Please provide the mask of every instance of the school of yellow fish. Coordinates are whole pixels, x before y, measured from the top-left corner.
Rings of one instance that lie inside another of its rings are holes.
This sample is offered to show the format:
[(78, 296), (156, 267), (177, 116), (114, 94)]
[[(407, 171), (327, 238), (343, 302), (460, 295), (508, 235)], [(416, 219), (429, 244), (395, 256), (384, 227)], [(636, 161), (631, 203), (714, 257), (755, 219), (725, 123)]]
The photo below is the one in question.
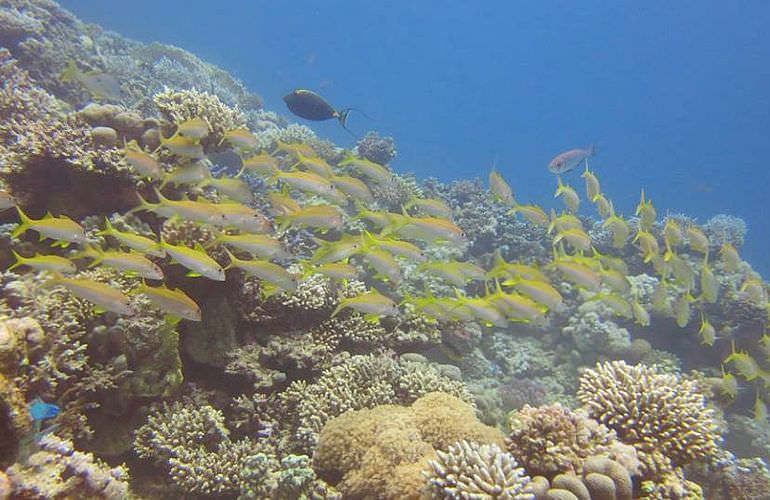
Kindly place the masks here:
[[(144, 281), (131, 292), (143, 295), (171, 318), (201, 321), (201, 309), (183, 290), (166, 288), (159, 260), (166, 259), (187, 269), (188, 275), (224, 282), (228, 270), (235, 268), (259, 279), (266, 295), (294, 292), (300, 279), (319, 273), (337, 281), (356, 279), (361, 269), (351, 264), (351, 257), (374, 272), (374, 277), (393, 287), (402, 283), (402, 261), (415, 261), (419, 270), (454, 286), (455, 296), (408, 296), (400, 303), (373, 288), (363, 294), (341, 300), (333, 315), (348, 308), (363, 314), (370, 321), (399, 314), (400, 305), (407, 304), (433, 320), (476, 321), (490, 327), (506, 328), (511, 322), (543, 324), (549, 311), (558, 311), (564, 306), (559, 283), (552, 283), (548, 276), (557, 276), (588, 293), (588, 300), (600, 301), (615, 314), (647, 327), (651, 313), (639, 302), (627, 278), (628, 268), (621, 258), (599, 253), (578, 215), (582, 196), (559, 176), (555, 196), (564, 203), (564, 211), (547, 213), (540, 206), (517, 203), (510, 186), (496, 169), (489, 174), (490, 193), (497, 201), (510, 206), (510, 216), (521, 216), (553, 237), (553, 260), (543, 268), (518, 262), (507, 262), (498, 255), (490, 270), (462, 261), (436, 262), (427, 258), (425, 248), (432, 245), (466, 246), (465, 234), (452, 220), (452, 209), (439, 199), (414, 198), (398, 213), (371, 209), (373, 187), (390, 183), (392, 172), (386, 167), (351, 154), (335, 166), (320, 158), (309, 144), (277, 142), (269, 151), (259, 151), (257, 138), (246, 128), (227, 131), (222, 140), (243, 160), (240, 172), (232, 177), (212, 177), (201, 142), (211, 132), (207, 121), (196, 118), (178, 124), (172, 137), (161, 137), (161, 147), (179, 160), (170, 171), (159, 159), (159, 151), (147, 152), (133, 141), (124, 146), (125, 159), (137, 174), (152, 184), (154, 203), (140, 196), (133, 212), (148, 211), (163, 219), (179, 219), (213, 227), (218, 237), (206, 247), (222, 245), (230, 261), (223, 267), (199, 244), (192, 248), (117, 230), (107, 220), (101, 232), (114, 246), (100, 249), (88, 243), (84, 227), (67, 217), (50, 215), (34, 221), (17, 206), (20, 221), (13, 238), (31, 230), (61, 246), (77, 245), (79, 249), (66, 257), (55, 255), (16, 256), (14, 267), (25, 266), (52, 273), (51, 285), (60, 285), (99, 309), (127, 315), (134, 313), (129, 296), (107, 284), (87, 279), (66, 277), (78, 270), (73, 260), (90, 259), (90, 266), (103, 265)], [(583, 176), (587, 200), (593, 204), (611, 238), (611, 247), (620, 250), (631, 244), (659, 279), (652, 297), (652, 311), (672, 317), (684, 329), (701, 304), (717, 302), (721, 286), (709, 265), (711, 241), (697, 224), (682, 227), (672, 219), (665, 219), (661, 243), (652, 231), (659, 214), (643, 191), (633, 221), (618, 215), (587, 162)], [(746, 352), (734, 350), (723, 362), (722, 391), (733, 398), (738, 392), (737, 377), (770, 385), (770, 373)], [(299, 277), (287, 270), (292, 254), (283, 247), (279, 238), (287, 229), (300, 227), (316, 232), (318, 247)], [(735, 247), (724, 241), (718, 254), (725, 270), (746, 275), (740, 292), (763, 307), (768, 303), (764, 281), (744, 264)], [(253, 207), (253, 192), (242, 176), (255, 175), (271, 187), (267, 197), (271, 213), (263, 214)], [(171, 185), (175, 191), (213, 189), (221, 200), (215, 203), (203, 197), (175, 199), (162, 193)], [(718, 337), (717, 330), (701, 309), (700, 342), (711, 347)], [(354, 235), (343, 231), (347, 218), (365, 222), (368, 229)], [(466, 294), (466, 286), (476, 280), (487, 290), (480, 296)], [(0, 191), (0, 209), (16, 206), (12, 196)], [(702, 254), (703, 264), (697, 268), (681, 252)], [(758, 395), (754, 413), (766, 415), (765, 405)], [(770, 336), (764, 335), (759, 343), (770, 353)], [(332, 230), (343, 235), (335, 240), (323, 239)], [(157, 286), (146, 285), (144, 280), (162, 282)]]

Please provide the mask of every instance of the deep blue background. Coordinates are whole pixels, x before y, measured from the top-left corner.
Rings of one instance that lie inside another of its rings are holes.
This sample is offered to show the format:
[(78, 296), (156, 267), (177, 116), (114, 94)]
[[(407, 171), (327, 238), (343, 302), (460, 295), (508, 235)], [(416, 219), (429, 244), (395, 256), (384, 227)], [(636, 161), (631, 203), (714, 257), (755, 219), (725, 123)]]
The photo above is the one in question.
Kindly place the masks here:
[[(288, 114), (280, 97), (295, 87), (315, 88), (338, 107), (353, 106), (367, 111), (372, 121), (351, 115), (350, 127), (361, 135), (370, 128), (395, 137), (400, 155), (393, 165), (399, 171), (414, 171), (421, 177), (435, 175), (445, 180), (486, 175), (494, 159), (521, 201), (549, 204), (556, 181), (544, 168), (551, 157), (563, 150), (595, 143), (599, 152), (593, 164), (606, 191), (624, 213), (632, 212), (643, 186), (662, 216), (668, 211), (688, 213), (702, 220), (721, 212), (740, 216), (750, 224), (747, 244), (742, 254), (766, 276), (770, 273), (770, 224), (767, 193), (770, 152), (770, 32), (770, 1), (677, 1), (619, 2), (615, 1), (451, 2), (433, 0), (380, 2), (342, 1), (233, 1), (133, 0), (129, 2), (69, 0), (62, 3), (83, 19), (143, 41), (158, 41), (178, 45), (232, 72), (265, 98), (267, 108)], [(321, 135), (348, 146), (352, 139), (333, 122), (310, 125)], [(581, 181), (575, 173), (568, 179), (575, 184)]]

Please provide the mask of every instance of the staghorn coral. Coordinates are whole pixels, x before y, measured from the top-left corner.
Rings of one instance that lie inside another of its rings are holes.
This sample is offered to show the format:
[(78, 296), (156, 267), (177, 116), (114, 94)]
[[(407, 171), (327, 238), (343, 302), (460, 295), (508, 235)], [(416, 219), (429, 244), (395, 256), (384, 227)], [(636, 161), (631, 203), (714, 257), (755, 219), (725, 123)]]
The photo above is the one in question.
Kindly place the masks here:
[(336, 486), (344, 496), (356, 498), (418, 498), (425, 487), (425, 479), (420, 472), (428, 468), (428, 460), (436, 458), (435, 449), (447, 449), (456, 442), (464, 439), (484, 444), (502, 444), (502, 436), (500, 432), (477, 421), (472, 407), (452, 396), (441, 393), (430, 393), (415, 401), (411, 408), (388, 405), (378, 406), (372, 409), (351, 411), (331, 420), (322, 430), (313, 461), (315, 469), (320, 476)]
[(209, 123), (210, 131), (209, 136), (201, 141), (206, 151), (216, 150), (227, 131), (246, 126), (246, 116), (237, 108), (230, 107), (222, 102), (219, 97), (204, 91), (199, 91), (194, 88), (190, 90), (177, 90), (167, 89), (153, 96), (153, 101), (164, 118), (173, 124), (178, 124), (193, 118), (200, 118)]
[(582, 375), (577, 396), (590, 415), (617, 432), (619, 439), (637, 449), (642, 466), (642, 474), (646, 477), (654, 477), (670, 473), (674, 469), (696, 460), (708, 458), (714, 454), (721, 438), (713, 417), (713, 410), (706, 408), (705, 398), (693, 381), (681, 379), (675, 375), (659, 373), (655, 368), (642, 365), (630, 366), (620, 361), (599, 364)]
[(438, 459), (429, 461), (430, 470), (425, 474), (434, 498), (450, 499), (457, 498), (482, 498), (489, 499), (530, 500), (535, 498), (528, 487), (530, 479), (516, 461), (513, 456), (503, 451), (495, 444), (481, 445), (463, 440), (449, 447), (447, 452), (437, 451)]
[(388, 136), (382, 137), (377, 131), (369, 131), (366, 135), (357, 142), (354, 151), (356, 155), (382, 165), (387, 165), (391, 160), (397, 156), (397, 151), (394, 139)]
[(128, 473), (126, 468), (122, 466), (110, 468), (90, 454), (75, 450), (71, 442), (51, 434), (41, 437), (38, 443), (40, 450), (30, 455), (24, 464), (14, 464), (6, 471), (13, 487), (13, 498), (70, 498), (120, 500), (131, 498), (128, 485)]
[(628, 470), (634, 471), (638, 466), (636, 454), (633, 448), (620, 442), (614, 431), (586, 416), (583, 412), (570, 410), (557, 403), (551, 405), (536, 407), (526, 406), (511, 415), (509, 424), (511, 430), (506, 441), (508, 450), (525, 468), (529, 474), (540, 475), (551, 478), (560, 473), (580, 473), (588, 457), (605, 456), (623, 463)]

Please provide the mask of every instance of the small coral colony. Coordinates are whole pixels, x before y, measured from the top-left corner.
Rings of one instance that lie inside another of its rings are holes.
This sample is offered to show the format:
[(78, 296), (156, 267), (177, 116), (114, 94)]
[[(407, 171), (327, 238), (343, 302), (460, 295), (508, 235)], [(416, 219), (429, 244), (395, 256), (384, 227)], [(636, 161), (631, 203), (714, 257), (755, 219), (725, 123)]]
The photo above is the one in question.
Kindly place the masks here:
[[(770, 448), (765, 401), (770, 397), (770, 334), (765, 332), (768, 300), (765, 282), (738, 254), (745, 230), (739, 220), (721, 215), (702, 225), (684, 215), (662, 215), (644, 191), (633, 216), (620, 215), (600, 183), (593, 148), (568, 150), (547, 165), (556, 180), (556, 209), (521, 202), (513, 171), (492, 168), (487, 183), (419, 181), (387, 166), (397, 153), (392, 140), (371, 132), (348, 151), (255, 105), (245, 113), (230, 95), (202, 92), (182, 83), (168, 67), (179, 60), (209, 76), (219, 70), (176, 48), (131, 46), (131, 57), (145, 57), (165, 89), (143, 96), (125, 94), (131, 78), (62, 59), (48, 81), (17, 39), (2, 55), (0, 202), (6, 265), (0, 316), (0, 498), (767, 498), (770, 476), (761, 460)], [(40, 12), (63, 12), (54, 3), (16, 2), (2, 16), (42, 22), (25, 40), (44, 39), (58, 22), (71, 31), (84, 28), (73, 17), (40, 18)], [(308, 90), (288, 95), (291, 111), (301, 115), (299, 95), (326, 102)], [(349, 117), (328, 106), (322, 119)]]

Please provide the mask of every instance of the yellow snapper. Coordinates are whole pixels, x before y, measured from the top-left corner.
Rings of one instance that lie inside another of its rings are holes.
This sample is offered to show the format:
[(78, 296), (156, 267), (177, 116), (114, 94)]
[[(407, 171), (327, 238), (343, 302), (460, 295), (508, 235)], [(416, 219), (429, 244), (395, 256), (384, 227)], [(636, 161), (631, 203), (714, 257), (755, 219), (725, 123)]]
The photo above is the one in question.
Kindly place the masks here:
[(725, 269), (729, 272), (736, 272), (742, 267), (742, 260), (736, 248), (731, 244), (726, 242), (722, 244), (720, 251), (720, 256)]
[(598, 291), (601, 285), (601, 279), (598, 273), (589, 267), (580, 263), (560, 259), (550, 264), (555, 268), (560, 271), (567, 280), (577, 285), (592, 291)]
[(195, 277), (202, 276), (215, 281), (225, 281), (225, 273), (223, 268), (213, 259), (207, 254), (205, 250), (197, 241), (194, 248), (170, 244), (162, 240), (160, 245), (172, 259), (176, 262), (189, 270), (188, 276)]
[(372, 203), (374, 199), (369, 187), (362, 181), (354, 177), (343, 175), (335, 175), (330, 178), (333, 186), (346, 195), (352, 198), (368, 203)]
[(723, 361), (726, 364), (731, 364), (736, 372), (747, 381), (751, 381), (759, 377), (763, 374), (763, 371), (757, 362), (747, 352), (737, 351), (736, 352), (734, 339), (733, 341), (731, 354)]
[(315, 252), (311, 258), (311, 262), (318, 264), (323, 264), (341, 261), (346, 259), (362, 250), (363, 246), (361, 240), (358, 236), (344, 235), (340, 240), (331, 242), (318, 239), (314, 240), (319, 244), (319, 248)]
[(558, 187), (553, 197), (561, 197), (570, 213), (577, 213), (580, 205), (580, 198), (576, 190), (572, 187), (563, 183), (560, 177), (558, 177)]
[(612, 207), (611, 203), (603, 193), (599, 193), (590, 199), (596, 206), (597, 211), (602, 219), (606, 219), (612, 215)]
[(602, 228), (607, 229), (612, 233), (612, 244), (613, 248), (621, 249), (625, 247), (627, 241), (631, 233), (631, 229), (627, 222), (622, 217), (615, 215), (614, 208), (610, 203), (610, 214), (602, 224)]
[(585, 179), (585, 184), (587, 199), (593, 201), (597, 195), (601, 193), (600, 183), (598, 179), (595, 174), (589, 170), (587, 162), (586, 164), (584, 173), (580, 175)]
[(332, 199), (332, 201), (337, 201), (341, 193), (338, 192), (330, 180), (311, 172), (287, 172), (279, 171), (274, 175), (274, 179), (277, 179), (295, 189), (305, 192), (316, 194), (323, 197)]
[(676, 323), (680, 328), (686, 327), (689, 322), (691, 311), (690, 303), (694, 300), (689, 293), (683, 293), (675, 300), (674, 307), (674, 311)]
[(522, 205), (514, 202), (514, 207), (507, 213), (512, 215), (520, 214), (528, 221), (533, 224), (544, 228), (548, 228), (550, 224), (549, 216), (544, 211), (542, 208), (536, 205)]
[(154, 213), (161, 217), (168, 218), (172, 218), (176, 217), (181, 219), (216, 225), (224, 225), (226, 222), (225, 216), (214, 203), (185, 200), (176, 201), (167, 199), (155, 188), (154, 189), (160, 203), (153, 204), (148, 202), (138, 193), (136, 194), (141, 204), (130, 211), (149, 211)]
[(267, 194), (267, 198), (270, 205), (270, 209), (269, 213), (274, 216), (287, 215), (298, 211), (301, 209), (301, 205), (286, 192), (280, 192), (274, 191)]
[(487, 278), (511, 278), (520, 277), (531, 280), (542, 281), (548, 283), (549, 281), (543, 272), (535, 267), (526, 264), (506, 262), (497, 252), (495, 255), (495, 264), (487, 273)]
[(58, 78), (63, 82), (76, 82), (83, 86), (91, 95), (94, 99), (118, 101), (122, 99), (122, 94), (119, 81), (113, 76), (101, 71), (88, 71), (84, 72), (80, 70), (74, 60), (70, 60), (65, 68)]
[(159, 188), (162, 189), (168, 184), (181, 185), (187, 185), (198, 184), (212, 177), (207, 162), (202, 160), (185, 163), (175, 168), (165, 176)]
[(201, 187), (212, 187), (218, 192), (240, 203), (248, 203), (253, 201), (252, 191), (249, 185), (245, 182), (236, 178), (226, 178), (228, 177), (218, 178), (210, 177), (198, 185)]
[(308, 206), (286, 215), (276, 217), (276, 220), (279, 224), (278, 232), (284, 232), (288, 227), (301, 226), (315, 228), (323, 230), (334, 229), (341, 229), (343, 225), (342, 213), (336, 206), (328, 205), (319, 205), (315, 206)]
[(466, 243), (465, 233), (455, 224), (449, 220), (432, 217), (407, 217), (404, 221), (392, 229), (394, 233), (406, 239), (414, 239), (431, 243), (439, 241), (445, 241), (454, 246), (464, 246)]
[(12, 195), (7, 191), (0, 189), (0, 211), (15, 207), (16, 203)]
[(145, 296), (156, 306), (171, 316), (193, 321), (201, 321), (202, 314), (199, 305), (185, 293), (178, 289), (170, 289), (163, 285), (159, 287), (150, 287), (144, 284), (140, 284), (133, 292), (135, 294), (141, 294)]
[(453, 261), (451, 262), (428, 262), (419, 266), (420, 269), (430, 274), (438, 277), (452, 284), (457, 287), (463, 287), (468, 281), (475, 280), (484, 280), (486, 276), (485, 270), (477, 265), (467, 262), (461, 262)]
[(205, 154), (202, 147), (197, 140), (179, 135), (174, 135), (167, 139), (161, 132), (160, 137), (161, 145), (167, 149), (172, 153), (179, 156), (196, 160), (204, 158)]
[(152, 154), (148, 153), (141, 149), (137, 142), (132, 140), (125, 145), (124, 150), (124, 154), (127, 162), (140, 176), (158, 180), (163, 177), (163, 168), (156, 158)]
[(30, 229), (39, 233), (41, 241), (46, 238), (49, 238), (56, 241), (53, 246), (58, 246), (67, 247), (71, 243), (84, 244), (86, 240), (85, 232), (82, 226), (65, 216), (55, 217), (49, 213), (41, 219), (35, 220), (28, 217), (23, 211), (21, 207), (16, 206), (21, 222), (11, 233), (12, 238), (16, 238)]
[(17, 261), (6, 270), (10, 271), (21, 266), (27, 266), (37, 270), (51, 271), (66, 274), (73, 273), (77, 271), (75, 264), (68, 259), (57, 255), (43, 255), (37, 254), (32, 257), (23, 257), (12, 249), (11, 252)]
[(503, 311), (490, 301), (483, 298), (478, 298), (462, 297), (458, 299), (460, 304), (471, 311), (475, 319), (479, 321), (483, 324), (488, 327), (494, 326), (500, 328), (507, 328), (509, 323), (506, 317), (506, 311)]
[(701, 229), (694, 225), (689, 225), (685, 232), (690, 248), (701, 253), (706, 254), (708, 253), (710, 244), (707, 236)]
[(413, 198), (403, 207), (407, 210), (411, 208), (415, 208), (422, 213), (429, 216), (448, 219), (452, 219), (452, 209), (441, 200), (428, 198)]
[(587, 251), (591, 248), (591, 238), (586, 232), (578, 228), (572, 228), (559, 232), (552, 242), (557, 245), (560, 241), (564, 240), (576, 250)]
[(306, 170), (325, 178), (330, 179), (334, 174), (332, 167), (323, 158), (306, 156), (301, 153), (296, 154), (297, 162), (292, 166), (295, 167), (300, 166)]
[(511, 285), (517, 290), (536, 302), (544, 305), (553, 310), (559, 310), (563, 304), (563, 298), (559, 292), (550, 284), (542, 281), (533, 280), (529, 280), (521, 278), (516, 278), (502, 283), (505, 285)]
[(424, 262), (428, 259), (422, 249), (411, 243), (391, 238), (380, 238), (376, 237), (367, 231), (364, 231), (362, 238), (363, 247), (373, 247), (382, 249), (392, 254), (420, 262)]
[(595, 300), (600, 302), (612, 310), (614, 314), (629, 319), (634, 317), (632, 304), (624, 298), (617, 294), (600, 292), (593, 296), (590, 300)]
[(615, 292), (622, 294), (628, 293), (630, 290), (630, 284), (626, 276), (626, 275), (615, 269), (602, 269), (599, 274), (602, 284), (603, 284)]
[(130, 303), (130, 298), (121, 291), (106, 284), (89, 279), (75, 278), (67, 278), (55, 273), (54, 277), (46, 283), (46, 286), (54, 286), (59, 285), (64, 287), (71, 293), (77, 297), (93, 303), (97, 310), (104, 310), (114, 312), (121, 315), (131, 315), (135, 313), (134, 309)]
[(269, 219), (257, 211), (256, 209), (240, 203), (230, 202), (216, 204), (215, 206), (224, 215), (224, 226), (233, 227), (245, 232), (256, 233), (267, 233), (273, 231), (273, 226)]
[(239, 259), (225, 249), (225, 251), (230, 259), (230, 263), (226, 267), (226, 269), (237, 268), (243, 270), (247, 275), (256, 277), (265, 282), (263, 286), (267, 296), (280, 292), (291, 292), (297, 289), (297, 277), (289, 272), (281, 266), (265, 260), (245, 260)]
[(85, 249), (77, 254), (78, 258), (83, 257), (87, 257), (93, 259), (89, 267), (93, 267), (102, 264), (127, 274), (141, 277), (146, 279), (159, 280), (163, 279), (164, 275), (160, 267), (156, 264), (142, 255), (138, 253), (114, 251), (103, 251), (87, 245)]
[(305, 276), (308, 276), (317, 273), (328, 277), (334, 280), (350, 280), (358, 277), (358, 270), (353, 266), (343, 262), (331, 262), (309, 269)]
[(551, 210), (551, 221), (548, 227), (548, 234), (554, 231), (561, 232), (572, 229), (579, 229), (583, 230), (583, 225), (579, 218), (572, 214), (568, 213), (563, 213), (557, 216), (555, 211)]
[(177, 134), (184, 137), (199, 140), (208, 136), (210, 131), (210, 127), (207, 121), (199, 117), (194, 117), (177, 124)]
[(309, 144), (303, 143), (290, 143), (279, 140), (277, 140), (274, 148), (271, 154), (275, 155), (279, 153), (283, 153), (295, 159), (297, 159), (300, 154), (306, 157), (312, 157), (316, 156), (316, 152)]
[(663, 236), (666, 246), (669, 250), (673, 250), (675, 247), (680, 245), (684, 238), (681, 228), (677, 222), (672, 219), (668, 218), (663, 229)]
[(635, 243), (643, 255), (643, 259), (645, 263), (650, 262), (654, 256), (659, 255), (659, 247), (658, 242), (654, 235), (647, 231), (640, 228), (632, 242)]
[(361, 253), (365, 261), (371, 265), (377, 273), (374, 278), (380, 278), (390, 282), (396, 285), (400, 284), (402, 280), (400, 266), (390, 253), (382, 249), (370, 248), (365, 248)]
[(701, 344), (709, 346), (713, 346), (717, 337), (716, 331), (713, 325), (711, 324), (703, 313), (701, 313), (701, 325), (698, 332), (700, 339)]
[(149, 238), (132, 233), (120, 231), (114, 228), (108, 218), (105, 218), (105, 229), (98, 232), (95, 234), (106, 236), (110, 236), (114, 238), (122, 245), (130, 248), (144, 254), (156, 257), (165, 257), (165, 251), (161, 248), (159, 243)]
[(256, 150), (259, 146), (257, 138), (246, 128), (236, 128), (225, 132), (222, 139), (219, 144), (220, 145), (225, 142), (235, 149), (242, 152), (245, 151)]
[(364, 158), (358, 158), (351, 155), (338, 164), (339, 167), (343, 167), (348, 166), (355, 171), (366, 178), (373, 181), (378, 184), (386, 184), (392, 180), (392, 173), (388, 168), (384, 166)]
[(644, 189), (642, 189), (640, 202), (636, 209), (635, 215), (640, 218), (639, 224), (641, 229), (645, 231), (650, 231), (657, 217), (657, 212), (651, 201), (646, 199)]
[(271, 177), (275, 175), (279, 169), (280, 163), (277, 159), (270, 155), (265, 153), (260, 153), (248, 157), (242, 160), (242, 168), (236, 176), (237, 177), (241, 176), (244, 171), (247, 171), (263, 177)]
[(719, 283), (716, 278), (708, 263), (708, 254), (705, 255), (700, 277), (701, 295), (703, 299), (710, 303), (714, 303), (717, 301), (719, 290)]
[(649, 326), (651, 321), (649, 313), (635, 298), (631, 303), (633, 315), (636, 323), (643, 327)]
[(280, 241), (271, 236), (263, 234), (238, 234), (234, 235), (224, 234), (219, 234), (209, 246), (220, 243), (227, 245), (231, 247), (251, 254), (257, 257), (270, 260), (275, 259), (283, 260), (292, 256), (285, 251)]
[(546, 306), (541, 305), (524, 295), (516, 293), (504, 293), (498, 286), (496, 293), (488, 295), (485, 298), (509, 319), (517, 321), (532, 322), (538, 323), (543, 321), (547, 310)]
[(335, 316), (344, 309), (349, 308), (359, 312), (364, 313), (365, 317), (368, 321), (376, 321), (383, 316), (396, 316), (400, 313), (397, 305), (393, 300), (373, 289), (357, 296), (348, 298), (341, 300), (339, 304), (332, 313), (331, 317)]
[(508, 205), (513, 205), (515, 202), (514, 196), (510, 186), (499, 172), (494, 167), (489, 174), (489, 179), (490, 191), (495, 199), (498, 201)]

